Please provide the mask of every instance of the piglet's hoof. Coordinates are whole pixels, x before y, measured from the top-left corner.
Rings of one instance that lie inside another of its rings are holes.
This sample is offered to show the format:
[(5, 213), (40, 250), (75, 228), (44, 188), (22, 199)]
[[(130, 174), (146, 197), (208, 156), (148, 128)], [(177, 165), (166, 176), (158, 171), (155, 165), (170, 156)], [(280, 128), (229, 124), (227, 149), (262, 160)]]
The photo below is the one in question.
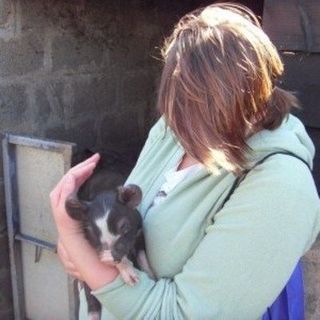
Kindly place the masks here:
[(88, 315), (88, 320), (99, 320), (101, 319), (100, 314), (99, 312), (89, 312)]
[(126, 284), (133, 286), (137, 283), (138, 283), (139, 279), (138, 275), (137, 275), (132, 267), (125, 265), (124, 265), (121, 263), (117, 265), (117, 267), (119, 271), (121, 276)]

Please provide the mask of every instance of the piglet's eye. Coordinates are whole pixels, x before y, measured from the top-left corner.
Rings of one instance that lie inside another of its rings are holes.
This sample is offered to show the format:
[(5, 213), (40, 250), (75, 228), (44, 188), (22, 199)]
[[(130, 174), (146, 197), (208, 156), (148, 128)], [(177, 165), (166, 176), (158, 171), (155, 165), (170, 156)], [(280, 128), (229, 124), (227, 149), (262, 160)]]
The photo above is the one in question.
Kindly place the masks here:
[(125, 219), (121, 219), (119, 222), (119, 233), (121, 234), (125, 234), (129, 232), (131, 228), (129, 222)]

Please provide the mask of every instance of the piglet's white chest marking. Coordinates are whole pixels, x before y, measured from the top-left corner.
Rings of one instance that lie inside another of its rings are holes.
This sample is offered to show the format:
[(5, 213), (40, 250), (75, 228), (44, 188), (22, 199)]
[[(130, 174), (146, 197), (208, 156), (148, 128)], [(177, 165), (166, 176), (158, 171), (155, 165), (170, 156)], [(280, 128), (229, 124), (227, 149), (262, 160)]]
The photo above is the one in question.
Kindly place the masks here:
[(109, 249), (113, 243), (119, 236), (114, 236), (116, 235), (111, 234), (108, 228), (107, 221), (108, 216), (110, 212), (110, 210), (107, 210), (103, 216), (95, 220), (96, 226), (97, 226), (101, 233), (100, 238), (101, 243), (104, 245), (108, 244), (107, 245)]

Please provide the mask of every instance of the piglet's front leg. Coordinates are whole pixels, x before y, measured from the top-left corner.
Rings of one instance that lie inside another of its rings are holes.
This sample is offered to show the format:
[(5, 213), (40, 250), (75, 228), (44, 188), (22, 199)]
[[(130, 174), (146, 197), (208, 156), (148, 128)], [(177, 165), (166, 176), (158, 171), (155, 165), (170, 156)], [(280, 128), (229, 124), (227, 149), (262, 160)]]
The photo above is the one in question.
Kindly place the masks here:
[(125, 257), (124, 256), (122, 260), (120, 263), (116, 264), (116, 266), (120, 273), (125, 283), (131, 286), (133, 286), (139, 281), (139, 277), (138, 276), (135, 272), (132, 263)]
[(137, 275), (134, 270), (132, 263), (128, 260), (126, 256), (122, 257), (121, 261), (119, 262), (114, 260), (114, 258), (111, 252), (111, 250), (105, 250), (100, 255), (100, 259), (101, 261), (113, 264), (118, 270), (125, 283), (131, 286), (135, 285), (139, 280), (138, 276)]

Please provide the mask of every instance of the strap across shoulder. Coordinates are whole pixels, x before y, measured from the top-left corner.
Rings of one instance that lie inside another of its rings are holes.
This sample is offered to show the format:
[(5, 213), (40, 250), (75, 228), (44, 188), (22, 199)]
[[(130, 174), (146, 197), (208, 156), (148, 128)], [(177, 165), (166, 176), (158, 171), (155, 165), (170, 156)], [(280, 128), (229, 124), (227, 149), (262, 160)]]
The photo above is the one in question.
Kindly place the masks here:
[(305, 160), (291, 152), (287, 151), (277, 151), (267, 155), (258, 161), (250, 168), (243, 171), (242, 174), (237, 177), (227, 195), (223, 202), (219, 208), (218, 211), (222, 209), (227, 201), (228, 201), (235, 190), (245, 178), (249, 172), (261, 164), (266, 160), (272, 156), (275, 155), (281, 154), (291, 156), (296, 158), (303, 162), (309, 169), (311, 172), (311, 169), (309, 165)]

